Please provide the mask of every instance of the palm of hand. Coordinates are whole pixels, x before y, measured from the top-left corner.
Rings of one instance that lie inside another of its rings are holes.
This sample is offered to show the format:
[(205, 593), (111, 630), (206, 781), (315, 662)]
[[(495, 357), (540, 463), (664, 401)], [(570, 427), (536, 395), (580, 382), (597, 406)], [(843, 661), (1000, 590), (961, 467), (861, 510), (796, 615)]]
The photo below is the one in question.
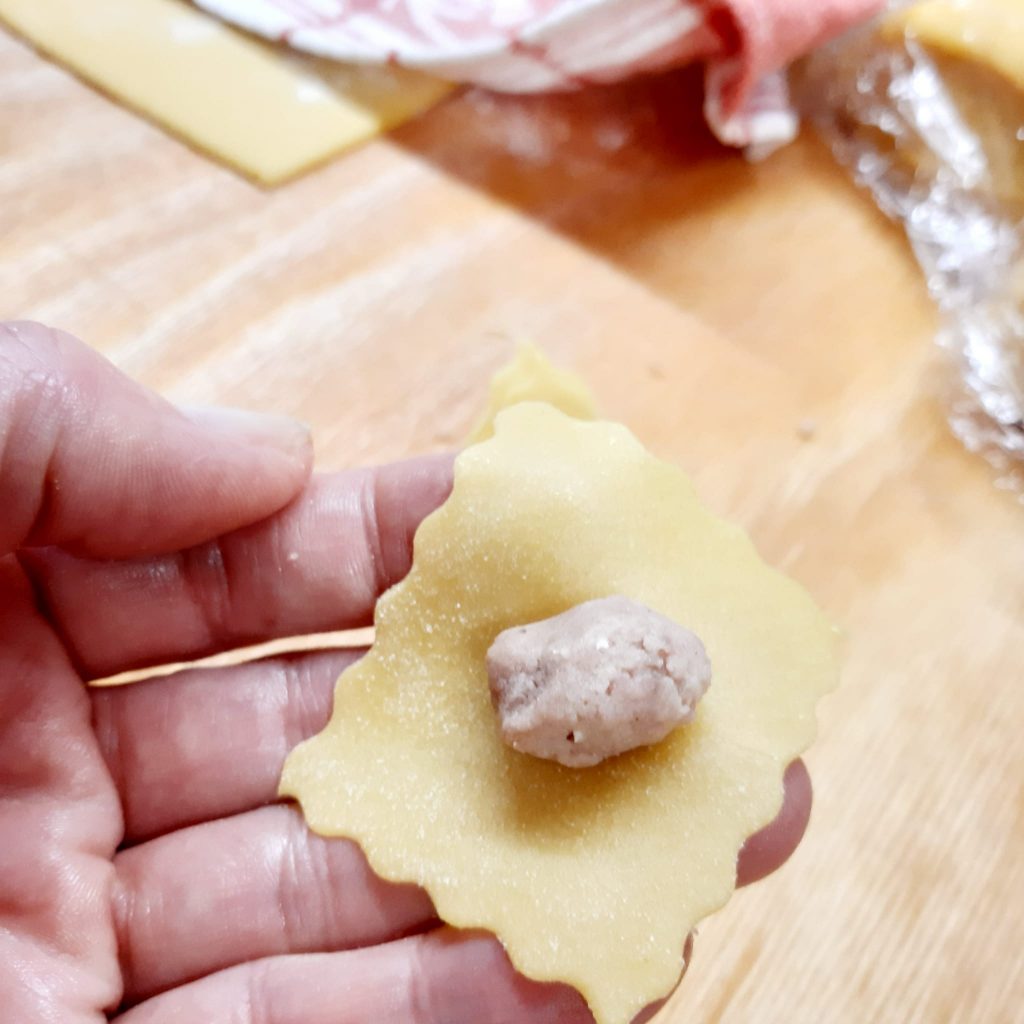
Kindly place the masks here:
[[(424, 892), (376, 880), (356, 846), (310, 835), (294, 807), (274, 803), (277, 778), (286, 751), (327, 721), (335, 677), (355, 653), (322, 652), (183, 674), (123, 688), (88, 691), (82, 680), (156, 662), (198, 657), (247, 642), (368, 623), (377, 596), (407, 570), (416, 523), (448, 492), (449, 462), (439, 459), (309, 480), (309, 439), (292, 425), (181, 413), (131, 384), (72, 339), (21, 326), (0, 331), (0, 440), (21, 457), (0, 461), (0, 499), (11, 514), (0, 528), (0, 1002), (11, 1020), (151, 1024), (185, 1020), (247, 1024), (583, 1024), (591, 1019), (578, 995), (565, 987), (535, 984), (516, 976), (494, 940), (440, 928)], [(796, 844), (807, 816), (807, 778), (798, 766), (788, 779), (787, 804), (778, 822), (748, 845), (740, 864), (741, 880), (752, 880), (781, 863)], [(90, 430), (69, 432), (66, 424), (86, 422)]]

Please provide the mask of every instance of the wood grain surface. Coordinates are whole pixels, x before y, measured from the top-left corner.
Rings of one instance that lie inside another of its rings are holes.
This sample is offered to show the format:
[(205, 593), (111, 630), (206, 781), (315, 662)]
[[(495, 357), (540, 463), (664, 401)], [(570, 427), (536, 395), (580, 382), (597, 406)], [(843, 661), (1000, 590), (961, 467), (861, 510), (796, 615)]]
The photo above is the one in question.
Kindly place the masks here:
[(456, 97), (414, 124), (280, 191), (263, 192), (204, 160), (0, 34), (0, 317), (35, 317), (78, 333), (133, 375), (177, 400), (229, 403), (296, 414), (313, 424), (321, 468), (389, 459), (457, 444), (480, 406), (485, 382), (519, 336), (529, 335), (591, 382), (606, 411), (691, 472), (708, 504), (747, 526), (767, 559), (803, 581), (845, 631), (844, 685), (822, 708), (820, 739), (808, 758), (818, 796), (810, 833), (790, 865), (702, 926), (693, 969), (659, 1022), (789, 1024), (956, 1021), (1001, 1024), (1024, 1020), (1024, 507), (949, 436), (939, 399), (944, 375), (931, 346), (934, 317), (907, 247), (809, 137), (758, 167), (714, 146), (700, 125), (691, 74), (574, 97), (505, 101), (473, 93)]

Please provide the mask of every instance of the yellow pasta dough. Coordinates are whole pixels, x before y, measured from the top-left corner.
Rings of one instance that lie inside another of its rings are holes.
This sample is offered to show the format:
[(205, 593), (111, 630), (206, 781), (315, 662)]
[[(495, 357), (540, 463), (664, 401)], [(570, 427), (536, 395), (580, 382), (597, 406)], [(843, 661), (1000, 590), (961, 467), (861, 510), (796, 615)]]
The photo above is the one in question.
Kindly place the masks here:
[[(833, 631), (801, 587), (764, 564), (742, 531), (710, 515), (681, 471), (652, 457), (621, 425), (574, 420), (545, 403), (522, 403), (498, 415), (495, 436), (459, 455), (451, 498), (417, 530), (412, 571), (379, 601), (373, 650), (340, 676), (332, 719), (322, 733), (293, 750), (285, 766), (280, 792), (298, 799), (312, 830), (357, 840), (381, 877), (424, 885), (444, 921), (495, 932), (517, 968), (532, 978), (568, 982), (584, 994), (599, 1024), (626, 1024), (639, 1009), (666, 994), (678, 978), (686, 936), (696, 922), (726, 902), (734, 887), (737, 852), (744, 840), (779, 812), (784, 769), (814, 738), (814, 702), (834, 684)], [(609, 594), (624, 594), (693, 629), (704, 640), (715, 674), (694, 721), (656, 746), (638, 749), (591, 768), (572, 769), (515, 752), (502, 742), (488, 692), (484, 654), (498, 632)]]
[(278, 184), (438, 103), (451, 87), (417, 73), (395, 69), (357, 68), (305, 57), (263, 43), (178, 0), (0, 0), (0, 23), (5, 23), (92, 83), (188, 141), (262, 183)]
[(538, 401), (547, 403), (575, 418), (588, 420), (596, 417), (596, 403), (590, 391), (580, 378), (568, 371), (554, 366), (539, 347), (532, 343), (522, 343), (512, 361), (497, 372), (491, 382), (487, 409), (471, 433), (469, 440), (473, 443), (485, 440), (493, 435), (495, 418), (502, 409), (526, 401)]

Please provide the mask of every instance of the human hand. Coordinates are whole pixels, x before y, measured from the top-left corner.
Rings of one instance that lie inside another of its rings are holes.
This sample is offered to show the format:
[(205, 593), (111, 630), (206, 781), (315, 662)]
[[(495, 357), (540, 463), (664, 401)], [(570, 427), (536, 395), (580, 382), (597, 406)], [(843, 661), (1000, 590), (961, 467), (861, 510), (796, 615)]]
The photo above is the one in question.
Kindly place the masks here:
[[(261, 640), (370, 624), (376, 598), (408, 570), (414, 529), (450, 490), (450, 459), (437, 458), (313, 478), (307, 431), (289, 420), (208, 411), (183, 412), (134, 384), (76, 340), (35, 325), (0, 325), (0, 861), (0, 1003), (12, 1023), (92, 1024), (108, 1015), (119, 1024), (553, 1024), (587, 1024), (591, 1019), (580, 997), (566, 986), (538, 984), (515, 974), (494, 938), (443, 928), (423, 891), (377, 880), (356, 845), (310, 834), (295, 806), (275, 803), (278, 776), (287, 751), (327, 723), (335, 679), (356, 653), (317, 652), (216, 669), (198, 669), (121, 688), (88, 690), (84, 680), (156, 663), (192, 659)], [(799, 761), (786, 774), (786, 802), (777, 821), (746, 843), (739, 862), (740, 883), (753, 881), (778, 867), (796, 847), (809, 815), (810, 783)]]

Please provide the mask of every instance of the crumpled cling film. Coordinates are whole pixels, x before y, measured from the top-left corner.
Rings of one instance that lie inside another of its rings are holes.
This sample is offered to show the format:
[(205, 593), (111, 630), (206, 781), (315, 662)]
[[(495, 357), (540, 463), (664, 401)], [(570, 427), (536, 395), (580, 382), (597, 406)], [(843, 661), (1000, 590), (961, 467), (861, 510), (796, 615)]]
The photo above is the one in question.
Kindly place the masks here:
[(784, 70), (791, 61), (876, 12), (884, 0), (454, 0), (394, 0), (372, 3), (343, 0), (197, 0), (198, 5), (248, 30), (320, 56), (348, 62), (389, 63), (420, 70), (451, 81), (471, 83), (501, 92), (525, 93), (569, 89), (605, 83), (698, 60), (707, 61), (707, 120), (724, 144), (751, 148), (754, 156), (764, 154), (795, 137), (798, 122), (789, 102)]
[[(817, 52), (802, 69), (797, 86), (804, 105), (840, 160), (871, 193), (882, 210), (903, 225), (944, 319), (938, 339), (955, 368), (949, 398), (949, 417), (955, 432), (970, 449), (986, 455), (1000, 471), (999, 485), (1017, 490), (1024, 500), (1024, 196), (1006, 185), (1005, 166), (993, 166), (991, 142), (972, 128), (978, 124), (942, 68), (942, 58), (911, 33), (901, 32), (906, 4), (898, 4), (896, 13)], [(1019, 160), (1018, 180), (1024, 180), (1024, 122), (998, 122), (999, 152)], [(977, 0), (988, 16), (1005, 0)], [(985, 105), (984, 130), (992, 131), (991, 106)], [(976, 34), (966, 41), (979, 46)]]

